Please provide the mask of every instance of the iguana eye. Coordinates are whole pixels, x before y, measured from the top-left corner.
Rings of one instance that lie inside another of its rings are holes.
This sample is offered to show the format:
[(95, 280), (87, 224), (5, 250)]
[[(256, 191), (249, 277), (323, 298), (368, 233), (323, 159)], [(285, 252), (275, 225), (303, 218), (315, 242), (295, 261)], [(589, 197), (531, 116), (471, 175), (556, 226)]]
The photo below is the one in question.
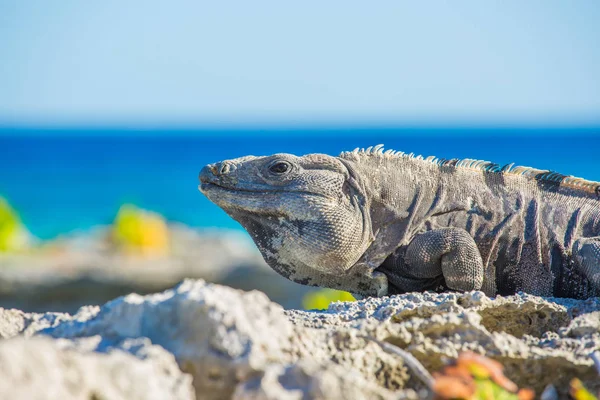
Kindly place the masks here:
[(269, 167), (269, 171), (275, 174), (283, 174), (290, 170), (290, 165), (288, 162), (280, 161), (275, 163)]

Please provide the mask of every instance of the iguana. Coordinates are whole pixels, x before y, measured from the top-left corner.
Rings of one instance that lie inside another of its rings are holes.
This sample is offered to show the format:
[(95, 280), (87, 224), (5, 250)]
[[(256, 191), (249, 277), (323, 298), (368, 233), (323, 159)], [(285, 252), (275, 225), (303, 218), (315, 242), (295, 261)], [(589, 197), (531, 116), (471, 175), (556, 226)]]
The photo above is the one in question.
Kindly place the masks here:
[(248, 230), (268, 264), (281, 275), (298, 283), (348, 291), (360, 297), (389, 295), (413, 291), (438, 290), (481, 290), (488, 295), (511, 294), (520, 291), (543, 296), (582, 298), (600, 295), (600, 183), (523, 166), (505, 165), (470, 159), (440, 159), (387, 150), (380, 145), (342, 153), (337, 157), (321, 154), (304, 155), (278, 154), (262, 157), (248, 156), (207, 165), (200, 172), (200, 191)]

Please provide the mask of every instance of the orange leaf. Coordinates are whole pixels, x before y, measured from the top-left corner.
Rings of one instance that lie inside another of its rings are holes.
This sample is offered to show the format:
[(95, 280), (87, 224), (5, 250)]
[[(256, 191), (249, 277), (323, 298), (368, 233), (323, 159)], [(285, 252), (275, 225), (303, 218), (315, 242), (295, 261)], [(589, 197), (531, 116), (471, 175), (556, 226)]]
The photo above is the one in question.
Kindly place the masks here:
[(535, 397), (535, 393), (533, 390), (529, 389), (520, 389), (517, 394), (519, 400), (533, 400)]
[[(458, 366), (463, 365), (471, 371), (475, 375), (480, 378), (485, 378), (489, 376), (493, 381), (507, 391), (515, 393), (518, 389), (517, 385), (503, 375), (503, 365), (496, 361), (471, 352), (464, 352), (459, 355), (457, 362)], [(487, 373), (486, 375), (481, 372), (483, 368)]]
[(435, 381), (433, 389), (437, 399), (470, 399), (475, 392), (475, 387), (472, 381), (468, 382), (463, 381), (454, 377), (444, 376), (440, 376)]

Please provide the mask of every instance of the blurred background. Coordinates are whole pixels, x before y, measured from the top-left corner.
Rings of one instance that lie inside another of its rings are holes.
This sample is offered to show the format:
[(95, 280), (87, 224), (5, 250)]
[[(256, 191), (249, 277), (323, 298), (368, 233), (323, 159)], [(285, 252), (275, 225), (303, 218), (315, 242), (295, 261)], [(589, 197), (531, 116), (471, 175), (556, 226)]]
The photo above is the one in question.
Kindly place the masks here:
[(280, 277), (266, 266), (243, 229), (197, 191), (197, 173), (207, 163), (249, 154), (325, 152), (331, 154), (382, 143), (392, 149), (447, 158), (474, 158), (532, 166), (600, 181), (600, 26), (600, 2), (594, 0), (562, 1), (381, 1), (374, 5), (356, 1), (303, 2), (297, 4), (259, 0), (251, 2), (151, 1), (53, 2), (0, 0), (0, 306), (36, 311), (74, 311), (83, 304), (97, 304), (130, 291), (145, 293), (166, 288), (186, 277), (199, 277), (245, 289), (259, 289), (286, 307), (319, 307), (342, 294), (302, 287)]

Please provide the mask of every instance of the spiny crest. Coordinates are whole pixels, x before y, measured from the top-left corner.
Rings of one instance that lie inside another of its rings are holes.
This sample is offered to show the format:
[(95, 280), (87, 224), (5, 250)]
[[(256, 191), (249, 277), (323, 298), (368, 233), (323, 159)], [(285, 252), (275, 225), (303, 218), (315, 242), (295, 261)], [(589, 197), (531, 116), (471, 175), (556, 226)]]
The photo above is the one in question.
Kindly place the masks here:
[(357, 148), (352, 151), (342, 152), (339, 157), (354, 159), (362, 157), (390, 157), (418, 160), (431, 163), (438, 166), (449, 166), (476, 170), (488, 173), (494, 173), (516, 175), (522, 176), (542, 182), (552, 183), (563, 187), (597, 194), (600, 198), (600, 182), (591, 181), (576, 177), (565, 175), (552, 171), (523, 166), (516, 166), (512, 163), (503, 166), (498, 164), (487, 161), (472, 159), (449, 159), (439, 158), (432, 156), (425, 157), (411, 153), (408, 154), (402, 151), (388, 150), (384, 150), (384, 145), (380, 144), (366, 148)]

